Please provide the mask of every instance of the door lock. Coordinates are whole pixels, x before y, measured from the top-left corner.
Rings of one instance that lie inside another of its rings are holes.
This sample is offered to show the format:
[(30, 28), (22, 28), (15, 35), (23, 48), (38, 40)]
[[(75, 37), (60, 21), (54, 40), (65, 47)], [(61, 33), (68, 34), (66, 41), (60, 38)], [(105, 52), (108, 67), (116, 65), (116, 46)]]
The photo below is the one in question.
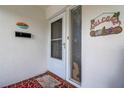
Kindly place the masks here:
[(66, 43), (63, 43), (63, 47), (66, 48)]

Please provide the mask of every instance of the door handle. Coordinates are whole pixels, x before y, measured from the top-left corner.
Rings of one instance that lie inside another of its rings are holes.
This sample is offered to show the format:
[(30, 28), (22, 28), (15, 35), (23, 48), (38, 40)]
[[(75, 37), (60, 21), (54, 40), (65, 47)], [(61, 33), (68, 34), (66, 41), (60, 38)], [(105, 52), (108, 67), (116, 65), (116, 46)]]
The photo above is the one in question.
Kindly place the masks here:
[(66, 47), (66, 43), (64, 43), (62, 44), (65, 49)]

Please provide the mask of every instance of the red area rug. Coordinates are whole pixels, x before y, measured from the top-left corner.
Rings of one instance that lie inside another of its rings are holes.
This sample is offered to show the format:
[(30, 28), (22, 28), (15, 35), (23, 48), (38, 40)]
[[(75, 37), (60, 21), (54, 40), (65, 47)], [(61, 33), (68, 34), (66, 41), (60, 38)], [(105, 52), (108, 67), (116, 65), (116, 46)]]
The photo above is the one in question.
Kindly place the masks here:
[(66, 81), (62, 79), (54, 74), (50, 72), (47, 72), (47, 73), (34, 77), (27, 80), (22, 81), (15, 84), (10, 85), (3, 88), (74, 88), (76, 87)]
[(30, 79), (29, 80), (25, 80), (15, 84), (10, 85), (4, 88), (42, 88), (42, 87), (36, 80)]

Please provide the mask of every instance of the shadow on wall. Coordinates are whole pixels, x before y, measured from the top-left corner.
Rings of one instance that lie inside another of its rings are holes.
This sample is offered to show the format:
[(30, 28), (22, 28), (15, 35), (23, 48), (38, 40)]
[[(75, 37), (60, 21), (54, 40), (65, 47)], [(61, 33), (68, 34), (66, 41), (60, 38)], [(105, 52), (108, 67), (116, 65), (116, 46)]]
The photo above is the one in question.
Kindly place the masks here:
[(119, 60), (121, 61), (118, 61), (117, 66), (117, 73), (116, 71), (117, 74), (112, 78), (111, 79), (110, 81), (109, 79), (108, 86), (108, 87), (113, 88), (124, 88), (124, 50), (121, 50), (119, 56), (120, 54), (120, 59)]

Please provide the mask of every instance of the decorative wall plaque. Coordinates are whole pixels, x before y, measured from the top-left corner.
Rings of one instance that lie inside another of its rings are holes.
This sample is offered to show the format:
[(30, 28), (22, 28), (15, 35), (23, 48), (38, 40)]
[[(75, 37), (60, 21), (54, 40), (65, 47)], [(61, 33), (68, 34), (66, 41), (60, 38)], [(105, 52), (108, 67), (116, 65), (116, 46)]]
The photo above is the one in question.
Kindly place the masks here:
[(103, 13), (99, 15), (95, 18), (91, 20), (91, 26), (90, 30), (91, 30), (90, 34), (92, 37), (101, 36), (113, 34), (117, 34), (121, 32), (122, 32), (122, 27), (119, 25), (121, 25), (121, 21), (119, 20), (120, 12), (110, 12), (112, 13), (108, 12), (104, 12), (106, 13)]
[(17, 28), (22, 29), (28, 29), (29, 27), (30, 26), (26, 23), (22, 22), (17, 22), (16, 24)]

